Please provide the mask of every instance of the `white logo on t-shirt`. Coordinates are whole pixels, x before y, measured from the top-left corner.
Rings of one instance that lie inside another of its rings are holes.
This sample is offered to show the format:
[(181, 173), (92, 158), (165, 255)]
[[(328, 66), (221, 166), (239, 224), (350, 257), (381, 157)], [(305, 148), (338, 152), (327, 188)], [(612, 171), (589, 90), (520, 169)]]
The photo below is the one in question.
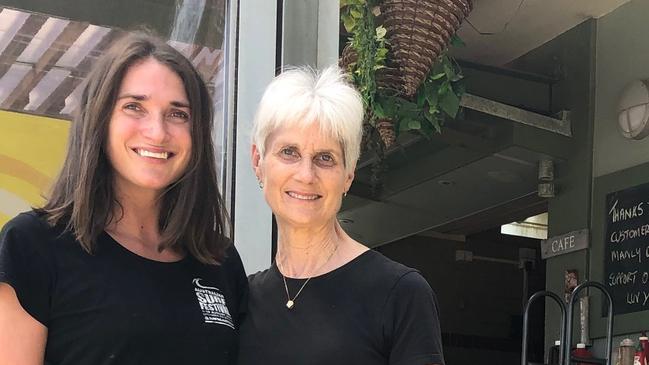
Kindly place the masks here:
[(214, 323), (224, 325), (234, 329), (232, 318), (226, 305), (225, 297), (224, 297), (219, 288), (201, 285), (200, 282), (201, 278), (194, 278), (193, 281), (195, 292), (201, 309), (205, 319), (205, 323)]

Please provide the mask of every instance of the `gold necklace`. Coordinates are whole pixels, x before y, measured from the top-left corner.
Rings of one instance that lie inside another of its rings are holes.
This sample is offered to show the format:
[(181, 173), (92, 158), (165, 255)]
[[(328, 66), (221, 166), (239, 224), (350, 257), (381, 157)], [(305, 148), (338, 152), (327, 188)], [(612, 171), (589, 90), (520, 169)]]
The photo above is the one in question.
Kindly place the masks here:
[[(310, 280), (313, 276), (308, 277), (302, 285), (296, 294), (293, 298), (291, 298), (287, 284), (286, 278), (280, 269), (280, 273), (282, 276), (287, 298), (286, 306), (289, 310), (293, 308), (295, 304), (295, 301)], [(324, 263), (315, 271), (316, 273), (322, 269), (330, 260), (334, 253), (337, 252), (338, 244), (330, 254)], [(277, 260), (278, 268), (282, 269), (281, 268), (279, 262)]]

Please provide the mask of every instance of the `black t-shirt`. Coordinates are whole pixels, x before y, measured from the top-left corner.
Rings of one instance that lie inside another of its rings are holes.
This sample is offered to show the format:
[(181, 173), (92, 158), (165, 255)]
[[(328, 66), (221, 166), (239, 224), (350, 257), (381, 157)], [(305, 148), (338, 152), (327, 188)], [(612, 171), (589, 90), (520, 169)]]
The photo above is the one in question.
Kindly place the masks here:
[(241, 261), (233, 246), (228, 252), (228, 257), (222, 265), (205, 265), (189, 256), (177, 262), (167, 263), (150, 260), (134, 254), (104, 233), (99, 237), (94, 255), (87, 254), (73, 237), (61, 229), (48, 226), (45, 221), (34, 212), (19, 215), (5, 225), (0, 235), (0, 282), (6, 282), (13, 287), (22, 306), (29, 314), (48, 328), (48, 334), (45, 357), (46, 363), (56, 365), (93, 365), (116, 364), (122, 365), (167, 364), (234, 364), (236, 360), (239, 321), (246, 306), (247, 282)]
[[(311, 279), (295, 301), (295, 306), (290, 310), (286, 307), (287, 297), (281, 275), (274, 264), (270, 269), (250, 276), (249, 310), (241, 328), (239, 364), (244, 365), (266, 364), (271, 365), (333, 365), (372, 365), (387, 364), (396, 365), (443, 364), (443, 358), (436, 298), (430, 286), (418, 272), (386, 258), (378, 252), (367, 251), (347, 264), (333, 271)], [(288, 287), (292, 297), (297, 293), (304, 280), (287, 279)]]

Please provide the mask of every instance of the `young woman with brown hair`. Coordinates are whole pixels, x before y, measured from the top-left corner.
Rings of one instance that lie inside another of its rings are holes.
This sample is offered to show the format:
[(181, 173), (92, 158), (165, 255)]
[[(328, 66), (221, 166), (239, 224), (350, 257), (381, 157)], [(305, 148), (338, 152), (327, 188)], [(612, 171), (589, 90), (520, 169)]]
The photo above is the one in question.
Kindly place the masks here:
[(245, 306), (247, 283), (240, 257), (226, 237), (226, 219), (218, 187), (212, 139), (212, 119), (211, 100), (204, 82), (189, 61), (166, 43), (152, 36), (133, 33), (118, 41), (97, 63), (86, 81), (79, 112), (71, 126), (67, 156), (62, 170), (44, 207), (18, 216), (5, 225), (0, 236), (0, 364), (147, 364), (222, 364), (235, 362), (239, 316)]

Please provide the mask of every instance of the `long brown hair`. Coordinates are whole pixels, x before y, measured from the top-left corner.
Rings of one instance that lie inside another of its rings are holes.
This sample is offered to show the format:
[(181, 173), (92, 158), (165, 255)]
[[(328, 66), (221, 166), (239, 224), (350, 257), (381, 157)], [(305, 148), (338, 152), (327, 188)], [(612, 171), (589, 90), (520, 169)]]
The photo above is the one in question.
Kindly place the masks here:
[(226, 215), (218, 188), (216, 165), (212, 140), (212, 102), (205, 83), (190, 62), (175, 49), (156, 37), (142, 33), (133, 33), (121, 38), (97, 61), (88, 77), (80, 101), (79, 110), (71, 126), (66, 160), (53, 186), (49, 199), (41, 211), (51, 225), (64, 225), (68, 231), (72, 232), (85, 250), (92, 254), (96, 240), (110, 222), (121, 217), (113, 217), (113, 208), (121, 208), (116, 199), (113, 187), (113, 171), (105, 151), (109, 123), (122, 80), (129, 67), (147, 58), (152, 58), (170, 68), (181, 78), (190, 103), (192, 148), (189, 162), (185, 172), (177, 181), (167, 188), (161, 199), (158, 223), (161, 236), (160, 251), (167, 248), (182, 249), (201, 262), (211, 264), (222, 262), (229, 243), (226, 237)]

